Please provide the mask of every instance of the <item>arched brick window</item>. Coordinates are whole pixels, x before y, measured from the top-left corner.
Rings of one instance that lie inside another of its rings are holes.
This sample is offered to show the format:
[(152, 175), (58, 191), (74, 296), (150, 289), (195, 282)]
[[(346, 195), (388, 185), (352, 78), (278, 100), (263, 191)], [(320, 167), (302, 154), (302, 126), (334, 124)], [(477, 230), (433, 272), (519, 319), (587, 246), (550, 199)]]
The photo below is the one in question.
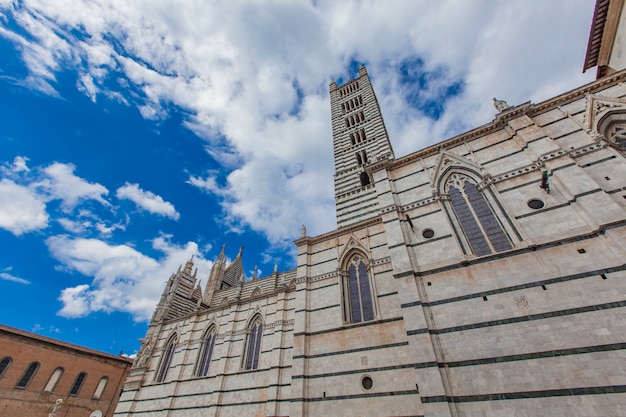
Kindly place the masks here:
[(17, 388), (26, 388), (36, 373), (41, 363), (37, 362), (32, 362), (26, 369), (24, 373), (16, 385)]
[(86, 379), (87, 375), (85, 372), (80, 372), (77, 376), (69, 392), (69, 396), (74, 396), (78, 395)]
[(44, 392), (53, 392), (54, 389), (56, 385), (60, 379), (64, 371), (65, 370), (61, 367), (57, 367), (52, 373), (45, 387), (44, 388)]
[(4, 375), (4, 374), (8, 368), (12, 361), (12, 358), (7, 356), (7, 357), (2, 358), (2, 360), (0, 360), (0, 377), (1, 379)]
[(108, 383), (109, 379), (107, 376), (103, 376), (99, 381), (94, 392), (93, 397), (95, 399), (99, 399), (101, 398), (106, 387)]

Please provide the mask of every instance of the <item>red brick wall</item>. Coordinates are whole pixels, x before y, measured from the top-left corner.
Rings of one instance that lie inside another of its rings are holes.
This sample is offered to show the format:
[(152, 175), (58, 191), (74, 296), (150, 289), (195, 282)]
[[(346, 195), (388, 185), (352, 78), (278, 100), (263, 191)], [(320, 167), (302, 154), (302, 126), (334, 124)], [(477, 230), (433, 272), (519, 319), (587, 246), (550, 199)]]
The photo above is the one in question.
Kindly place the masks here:
[[(128, 374), (131, 364), (129, 360), (95, 352), (60, 342), (56, 345), (52, 341), (26, 337), (22, 334), (13, 334), (0, 330), (0, 359), (8, 356), (12, 358), (12, 362), (0, 378), (0, 417), (48, 417), (57, 399), (63, 399), (63, 403), (56, 411), (56, 417), (87, 417), (95, 410), (100, 410), (104, 416), (112, 416), (123, 384)], [(41, 365), (25, 389), (15, 388), (29, 364), (37, 360)], [(56, 367), (63, 367), (64, 371), (52, 393), (42, 391)], [(69, 392), (79, 372), (86, 372), (87, 376), (77, 396), (70, 396)], [(109, 381), (100, 399), (94, 399), (93, 395), (98, 383), (103, 376), (107, 376)]]

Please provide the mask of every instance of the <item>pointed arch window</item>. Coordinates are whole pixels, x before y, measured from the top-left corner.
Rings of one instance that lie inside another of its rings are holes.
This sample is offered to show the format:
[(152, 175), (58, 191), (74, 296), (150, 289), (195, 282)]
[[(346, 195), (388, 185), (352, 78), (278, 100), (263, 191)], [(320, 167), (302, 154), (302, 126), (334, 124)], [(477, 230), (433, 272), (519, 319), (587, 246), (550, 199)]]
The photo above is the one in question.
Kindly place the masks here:
[(214, 326), (205, 333), (204, 338), (198, 359), (198, 362), (196, 370), (196, 376), (202, 377), (208, 375), (208, 371), (211, 360), (217, 334), (216, 328)]
[(32, 362), (26, 369), (24, 373), (16, 385), (17, 388), (26, 388), (33, 378), (37, 371), (41, 363), (37, 362)]
[(246, 351), (245, 364), (244, 369), (249, 370), (258, 369), (259, 360), (263, 327), (262, 321), (260, 316), (257, 316), (250, 324), (248, 332), (248, 338)]
[(10, 357), (5, 357), (0, 360), (0, 377), (1, 379), (4, 375), (4, 374), (8, 368), (12, 361), (12, 358)]
[(176, 334), (169, 339), (166, 345), (157, 374), (156, 381), (158, 382), (162, 382), (165, 380), (173, 358), (177, 340)]
[(346, 321), (352, 323), (356, 323), (373, 320), (375, 316), (372, 294), (369, 276), (368, 269), (363, 257), (358, 254), (351, 257), (347, 265), (347, 275), (344, 285), (344, 309)]
[(56, 385), (60, 379), (64, 371), (65, 370), (61, 367), (57, 367), (52, 373), (45, 387), (44, 388), (44, 392), (53, 392), (54, 389)]
[(445, 186), (446, 192), (449, 197), (453, 212), (473, 253), (477, 256), (484, 256), (492, 253), (505, 251), (513, 248), (511, 241), (502, 225), (493, 211), (483, 192), (479, 190), (475, 181), (469, 177), (460, 173), (453, 173), (448, 179)]

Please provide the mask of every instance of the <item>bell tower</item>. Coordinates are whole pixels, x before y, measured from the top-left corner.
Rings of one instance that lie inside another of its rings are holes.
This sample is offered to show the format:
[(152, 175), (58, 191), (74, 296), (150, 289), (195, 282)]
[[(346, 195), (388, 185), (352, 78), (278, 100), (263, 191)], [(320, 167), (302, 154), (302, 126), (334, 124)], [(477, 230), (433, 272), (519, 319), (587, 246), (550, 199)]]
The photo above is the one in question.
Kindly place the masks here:
[(330, 93), (335, 169), (334, 177), (337, 224), (342, 227), (374, 217), (378, 215), (378, 203), (371, 170), (373, 166), (382, 161), (394, 159), (394, 155), (384, 123), (378, 102), (373, 90), (365, 67), (360, 66), (357, 77), (339, 86), (333, 81), (330, 85)]

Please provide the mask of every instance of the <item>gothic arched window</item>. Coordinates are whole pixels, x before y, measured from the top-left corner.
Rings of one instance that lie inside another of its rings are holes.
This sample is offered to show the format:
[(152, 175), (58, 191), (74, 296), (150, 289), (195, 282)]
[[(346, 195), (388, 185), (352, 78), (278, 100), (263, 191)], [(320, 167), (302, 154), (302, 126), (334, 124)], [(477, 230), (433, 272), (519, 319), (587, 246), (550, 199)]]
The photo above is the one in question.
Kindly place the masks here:
[(445, 190), (449, 197), (452, 210), (473, 253), (477, 256), (484, 256), (496, 252), (500, 252), (512, 249), (512, 244), (502, 225), (493, 211), (483, 192), (479, 190), (474, 180), (468, 176), (460, 173), (454, 173), (446, 180)]
[(213, 350), (217, 334), (215, 326), (214, 326), (206, 332), (198, 358), (198, 362), (196, 372), (196, 376), (207, 376), (210, 362), (211, 362)]
[(259, 360), (263, 327), (263, 325), (260, 314), (251, 321), (251, 322), (248, 328), (247, 337), (246, 353), (245, 357), (244, 368), (248, 370), (258, 369)]
[(177, 338), (174, 334), (169, 340), (166, 345), (157, 374), (156, 381), (159, 382), (163, 382), (166, 377), (171, 364), (175, 349)]
[(375, 316), (372, 294), (369, 276), (368, 269), (363, 257), (358, 254), (351, 257), (347, 265), (346, 278), (344, 284), (344, 308), (346, 321), (352, 323), (356, 323), (373, 320)]
[(22, 376), (18, 382), (16, 386), (18, 388), (26, 388), (31, 381), (37, 371), (39, 367), (39, 362), (32, 362), (27, 368)]

